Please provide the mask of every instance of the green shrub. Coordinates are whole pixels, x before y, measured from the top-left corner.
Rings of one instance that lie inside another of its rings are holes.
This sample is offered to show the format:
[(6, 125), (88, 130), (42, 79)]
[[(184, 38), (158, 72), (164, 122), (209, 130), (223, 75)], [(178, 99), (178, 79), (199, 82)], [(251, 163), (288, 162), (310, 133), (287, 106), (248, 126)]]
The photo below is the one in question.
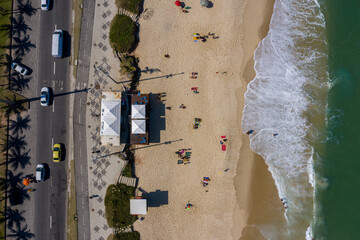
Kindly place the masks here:
[(140, 233), (136, 231), (134, 232), (120, 233), (114, 234), (116, 235), (111, 235), (109, 236), (108, 240), (140, 240)]
[(110, 32), (109, 41), (111, 46), (119, 52), (121, 53), (125, 53), (131, 51), (131, 49), (134, 44), (136, 39), (135, 36), (136, 26), (134, 22), (133, 22), (131, 18), (125, 15), (116, 15), (112, 21), (110, 27)]
[(130, 198), (134, 196), (135, 188), (122, 184), (111, 184), (107, 189), (105, 199), (105, 216), (107, 220), (108, 226), (114, 228), (117, 230), (121, 231), (132, 225), (136, 220), (137, 217), (133, 215), (130, 215)]
[(132, 166), (130, 162), (128, 162), (123, 171), (122, 176), (128, 177), (132, 177)]
[(133, 13), (138, 14), (140, 13), (140, 5), (142, 2), (142, 0), (116, 0), (116, 3), (117, 7), (128, 10), (129, 11)]

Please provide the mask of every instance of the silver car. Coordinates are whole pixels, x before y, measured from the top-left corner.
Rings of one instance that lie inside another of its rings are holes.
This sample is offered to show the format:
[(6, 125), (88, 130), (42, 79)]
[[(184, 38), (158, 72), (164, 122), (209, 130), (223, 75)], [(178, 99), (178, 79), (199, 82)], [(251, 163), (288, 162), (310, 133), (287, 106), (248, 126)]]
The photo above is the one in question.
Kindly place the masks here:
[(45, 177), (45, 169), (44, 164), (37, 164), (36, 169), (36, 181), (44, 181)]
[(43, 87), (41, 90), (41, 95), (40, 100), (41, 106), (49, 106), (50, 102), (50, 89), (47, 87)]
[(26, 67), (16, 62), (14, 62), (11, 64), (11, 68), (16, 71), (20, 73), (22, 75), (27, 75), (29, 71)]

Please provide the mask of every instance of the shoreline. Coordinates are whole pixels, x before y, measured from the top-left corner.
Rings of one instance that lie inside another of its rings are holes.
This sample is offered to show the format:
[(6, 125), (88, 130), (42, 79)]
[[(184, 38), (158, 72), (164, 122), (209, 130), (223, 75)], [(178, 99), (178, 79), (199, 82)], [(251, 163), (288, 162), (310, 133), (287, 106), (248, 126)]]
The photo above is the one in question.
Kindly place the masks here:
[[(284, 220), (283, 210), (279, 200), (277, 188), (273, 179), (263, 158), (251, 150), (248, 136), (243, 133), (240, 126), (240, 135), (242, 139), (242, 143), (239, 155), (240, 156), (237, 166), (236, 175), (233, 180), (236, 193), (236, 202), (233, 212), (233, 225), (231, 230), (233, 239), (239, 239), (243, 240), (256, 238), (260, 240), (261, 236), (260, 232), (253, 226), (259, 224), (269, 223), (280, 226)], [(242, 42), (243, 54), (241, 70), (242, 76), (241, 80), (245, 86), (255, 77), (253, 54), (258, 45), (267, 34), (269, 29), (269, 26), (275, 0), (270, 1), (262, 0), (257, 0), (253, 1), (248, 1), (244, 12), (243, 31), (244, 38)], [(238, 112), (238, 122), (241, 123), (243, 107), (245, 102), (244, 95), (247, 88), (240, 88), (236, 90), (236, 95), (239, 107)]]

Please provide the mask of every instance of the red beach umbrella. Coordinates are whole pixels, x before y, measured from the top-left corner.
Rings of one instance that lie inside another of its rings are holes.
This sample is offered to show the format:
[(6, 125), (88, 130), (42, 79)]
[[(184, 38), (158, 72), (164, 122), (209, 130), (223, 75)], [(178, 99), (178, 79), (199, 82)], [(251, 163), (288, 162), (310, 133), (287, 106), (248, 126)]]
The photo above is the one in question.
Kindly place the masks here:
[(176, 1), (175, 2), (176, 7), (177, 6), (181, 6), (181, 2), (178, 0)]
[(26, 186), (30, 184), (30, 180), (27, 178), (26, 178), (23, 180), (23, 184)]

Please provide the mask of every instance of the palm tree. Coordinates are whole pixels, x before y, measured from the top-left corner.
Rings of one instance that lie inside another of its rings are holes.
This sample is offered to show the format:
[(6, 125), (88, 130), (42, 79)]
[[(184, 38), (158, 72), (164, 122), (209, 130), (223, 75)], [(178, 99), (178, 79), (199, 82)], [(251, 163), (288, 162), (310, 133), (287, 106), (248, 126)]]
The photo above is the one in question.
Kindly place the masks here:
[(14, 133), (18, 133), (19, 131), (22, 135), (23, 131), (23, 130), (27, 130), (31, 128), (30, 127), (28, 124), (30, 121), (29, 115), (28, 115), (24, 118), (22, 117), (20, 113), (18, 113), (16, 119), (17, 120), (10, 120), (10, 130), (14, 131), (12, 132)]
[[(29, 88), (28, 82), (29, 83), (31, 79), (31, 77), (23, 77), (22, 75), (16, 74), (11, 76), (10, 85), (10, 89), (14, 91), (19, 91), (20, 93), (23, 89), (27, 88), (28, 90)], [(7, 83), (6, 85), (8, 85)]]
[(11, 164), (12, 164), (12, 168), (16, 171), (19, 166), (23, 169), (28, 165), (31, 165), (30, 159), (31, 159), (29, 155), (30, 150), (26, 151), (28, 152), (21, 153), (21, 151), (13, 150), (9, 154), (9, 158), (8, 163)]
[(14, 237), (14, 239), (19, 240), (28, 240), (34, 237), (35, 235), (33, 233), (32, 234), (28, 228), (27, 230), (27, 223), (24, 228), (18, 227), (17, 230), (10, 228), (10, 230), (12, 234), (9, 234), (8, 237)]

